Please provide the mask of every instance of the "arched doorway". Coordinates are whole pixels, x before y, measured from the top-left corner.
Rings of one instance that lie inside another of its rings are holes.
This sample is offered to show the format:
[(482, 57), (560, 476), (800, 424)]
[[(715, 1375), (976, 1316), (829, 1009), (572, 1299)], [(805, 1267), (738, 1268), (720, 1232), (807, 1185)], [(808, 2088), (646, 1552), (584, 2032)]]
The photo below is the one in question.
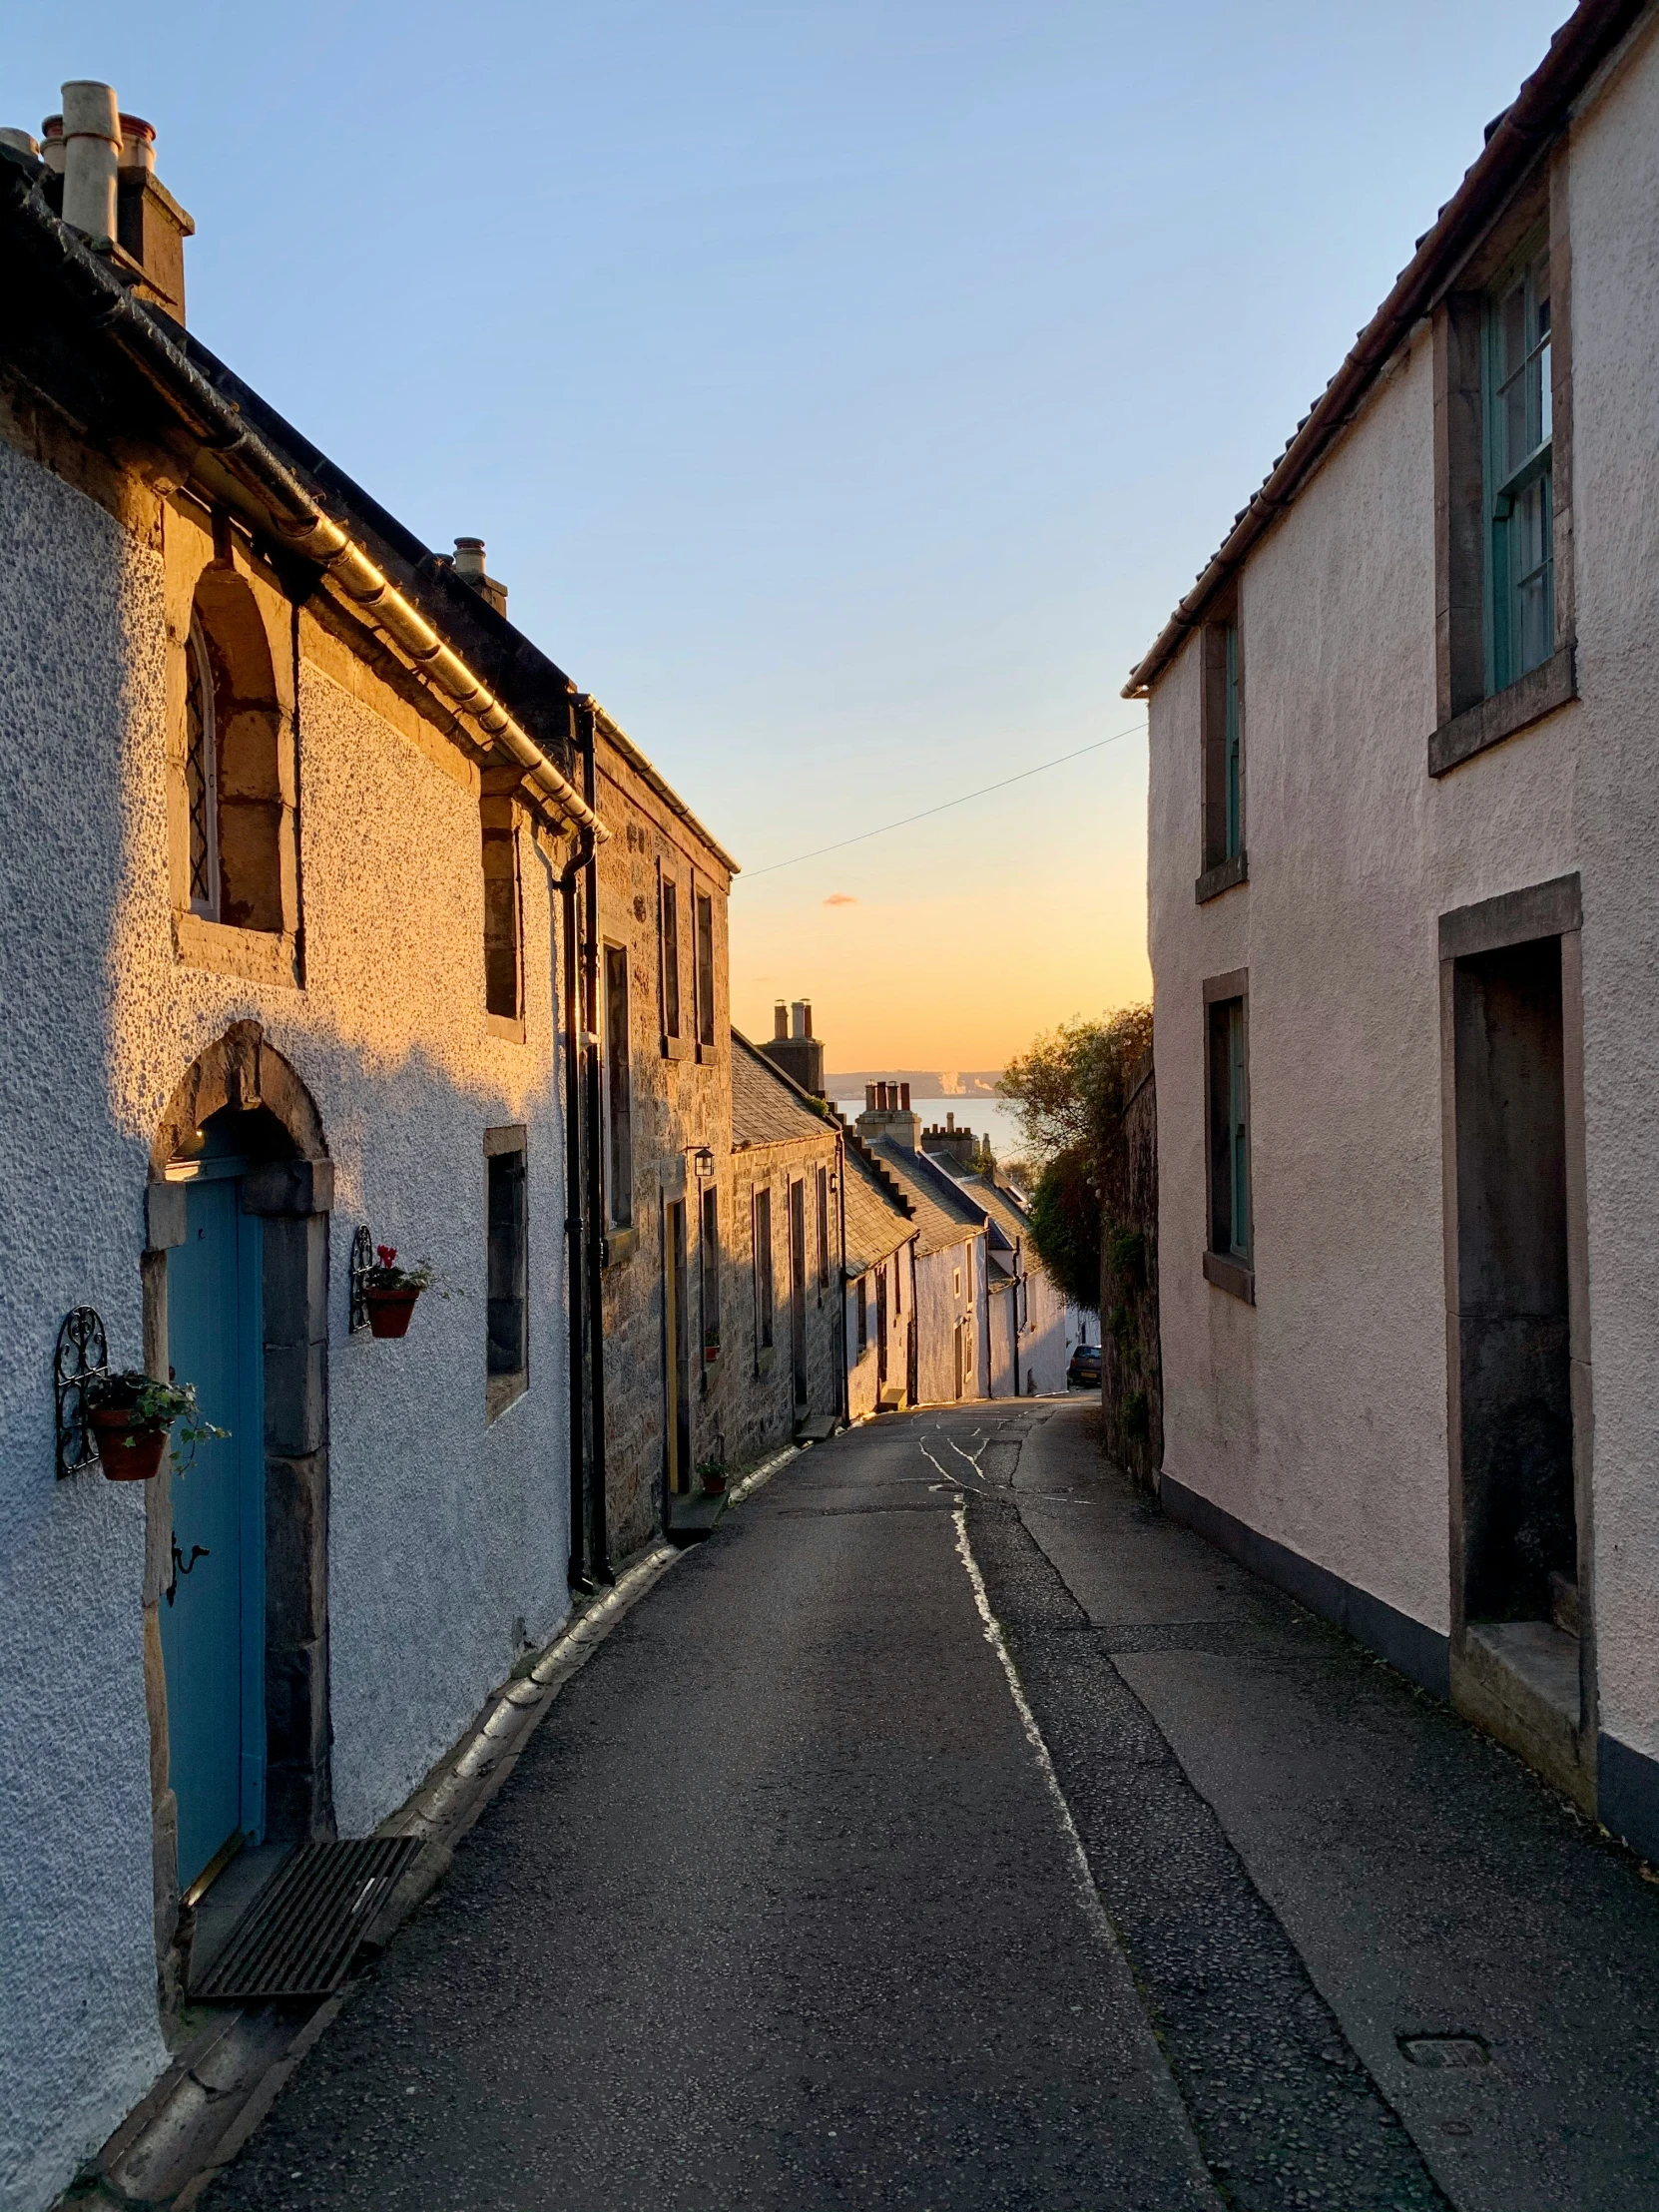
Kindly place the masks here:
[(190, 1906), (249, 1842), (293, 1842), (333, 1833), (328, 1768), (326, 1574), (326, 1265), (331, 1176), (315, 1106), (293, 1068), (252, 1022), (236, 1024), (194, 1064), (175, 1093), (152, 1148), (146, 1286), (146, 1353), (152, 1369), (196, 1385), (205, 1417), (229, 1433), (200, 1443), (190, 1464), (152, 1486), (150, 1702), (157, 1739), (157, 1853), (164, 1952), (173, 1953), (180, 1902)]

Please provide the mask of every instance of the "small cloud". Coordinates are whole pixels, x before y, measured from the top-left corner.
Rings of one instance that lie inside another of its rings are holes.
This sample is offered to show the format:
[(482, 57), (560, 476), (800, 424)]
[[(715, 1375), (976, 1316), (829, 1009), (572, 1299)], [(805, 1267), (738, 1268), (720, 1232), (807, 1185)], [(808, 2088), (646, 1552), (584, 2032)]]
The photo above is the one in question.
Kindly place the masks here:
[(859, 902), (853, 895), (841, 893), (835, 893), (829, 896), (822, 902), (827, 906), (835, 907), (852, 905)]

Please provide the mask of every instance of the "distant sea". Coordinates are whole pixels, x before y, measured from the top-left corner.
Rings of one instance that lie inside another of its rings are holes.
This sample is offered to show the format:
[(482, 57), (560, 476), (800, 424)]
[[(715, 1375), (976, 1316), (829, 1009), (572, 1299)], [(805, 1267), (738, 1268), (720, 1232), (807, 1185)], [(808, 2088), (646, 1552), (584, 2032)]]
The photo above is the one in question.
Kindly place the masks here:
[[(1013, 1105), (1007, 1100), (958, 1096), (948, 1098), (920, 1097), (912, 1093), (911, 1110), (919, 1115), (923, 1129), (935, 1123), (944, 1126), (947, 1113), (954, 1113), (957, 1127), (968, 1126), (976, 1137), (988, 1136), (998, 1161), (1016, 1156), (1021, 1149)], [(865, 1108), (861, 1089), (856, 1096), (835, 1095), (834, 1102), (850, 1122)]]

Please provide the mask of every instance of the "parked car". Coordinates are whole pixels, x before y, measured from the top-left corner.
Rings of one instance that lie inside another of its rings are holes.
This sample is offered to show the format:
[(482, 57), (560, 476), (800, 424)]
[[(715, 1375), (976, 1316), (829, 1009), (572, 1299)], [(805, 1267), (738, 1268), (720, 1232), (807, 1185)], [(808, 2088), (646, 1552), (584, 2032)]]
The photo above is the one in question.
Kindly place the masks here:
[(1068, 1385), (1100, 1386), (1102, 1375), (1100, 1347), (1081, 1343), (1073, 1351), (1068, 1368)]

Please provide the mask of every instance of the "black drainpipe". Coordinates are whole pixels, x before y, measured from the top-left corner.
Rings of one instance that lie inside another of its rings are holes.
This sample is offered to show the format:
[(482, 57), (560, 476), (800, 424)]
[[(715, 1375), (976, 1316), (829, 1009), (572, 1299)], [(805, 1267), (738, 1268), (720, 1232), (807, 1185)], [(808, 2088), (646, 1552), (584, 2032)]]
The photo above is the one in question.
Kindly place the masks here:
[(1022, 1280), (1022, 1239), (1016, 1238), (1014, 1242), (1015, 1261), (1013, 1295), (1014, 1302), (1013, 1317), (1013, 1393), (1016, 1399), (1021, 1396), (1021, 1381), (1019, 1359), (1019, 1296)]
[(837, 1271), (837, 1336), (840, 1376), (840, 1418), (843, 1426), (848, 1426), (850, 1420), (846, 1326), (845, 1211), (845, 1189), (846, 1177), (844, 1136), (837, 1131), (836, 1179), (839, 1238), (839, 1265)]
[(581, 1060), (582, 1034), (579, 1020), (577, 895), (580, 875), (591, 859), (594, 841), (591, 829), (580, 830), (568, 867), (554, 881), (562, 900), (563, 1001), (562, 1018), (565, 1066), (565, 1109), (569, 1343), (569, 1582), (572, 1589), (588, 1591), (594, 1587), (588, 1572), (586, 1531), (587, 1380), (586, 1282), (582, 1160)]
[[(590, 841), (585, 874), (586, 938), (582, 949), (585, 1007), (586, 1187), (590, 1436), (588, 1510), (590, 1572), (598, 1583), (614, 1582), (608, 1550), (603, 1300), (603, 1270), (605, 1257), (599, 1033), (599, 914), (595, 843)], [(596, 730), (592, 701), (579, 703), (583, 736), (583, 795), (591, 811), (596, 805)]]

